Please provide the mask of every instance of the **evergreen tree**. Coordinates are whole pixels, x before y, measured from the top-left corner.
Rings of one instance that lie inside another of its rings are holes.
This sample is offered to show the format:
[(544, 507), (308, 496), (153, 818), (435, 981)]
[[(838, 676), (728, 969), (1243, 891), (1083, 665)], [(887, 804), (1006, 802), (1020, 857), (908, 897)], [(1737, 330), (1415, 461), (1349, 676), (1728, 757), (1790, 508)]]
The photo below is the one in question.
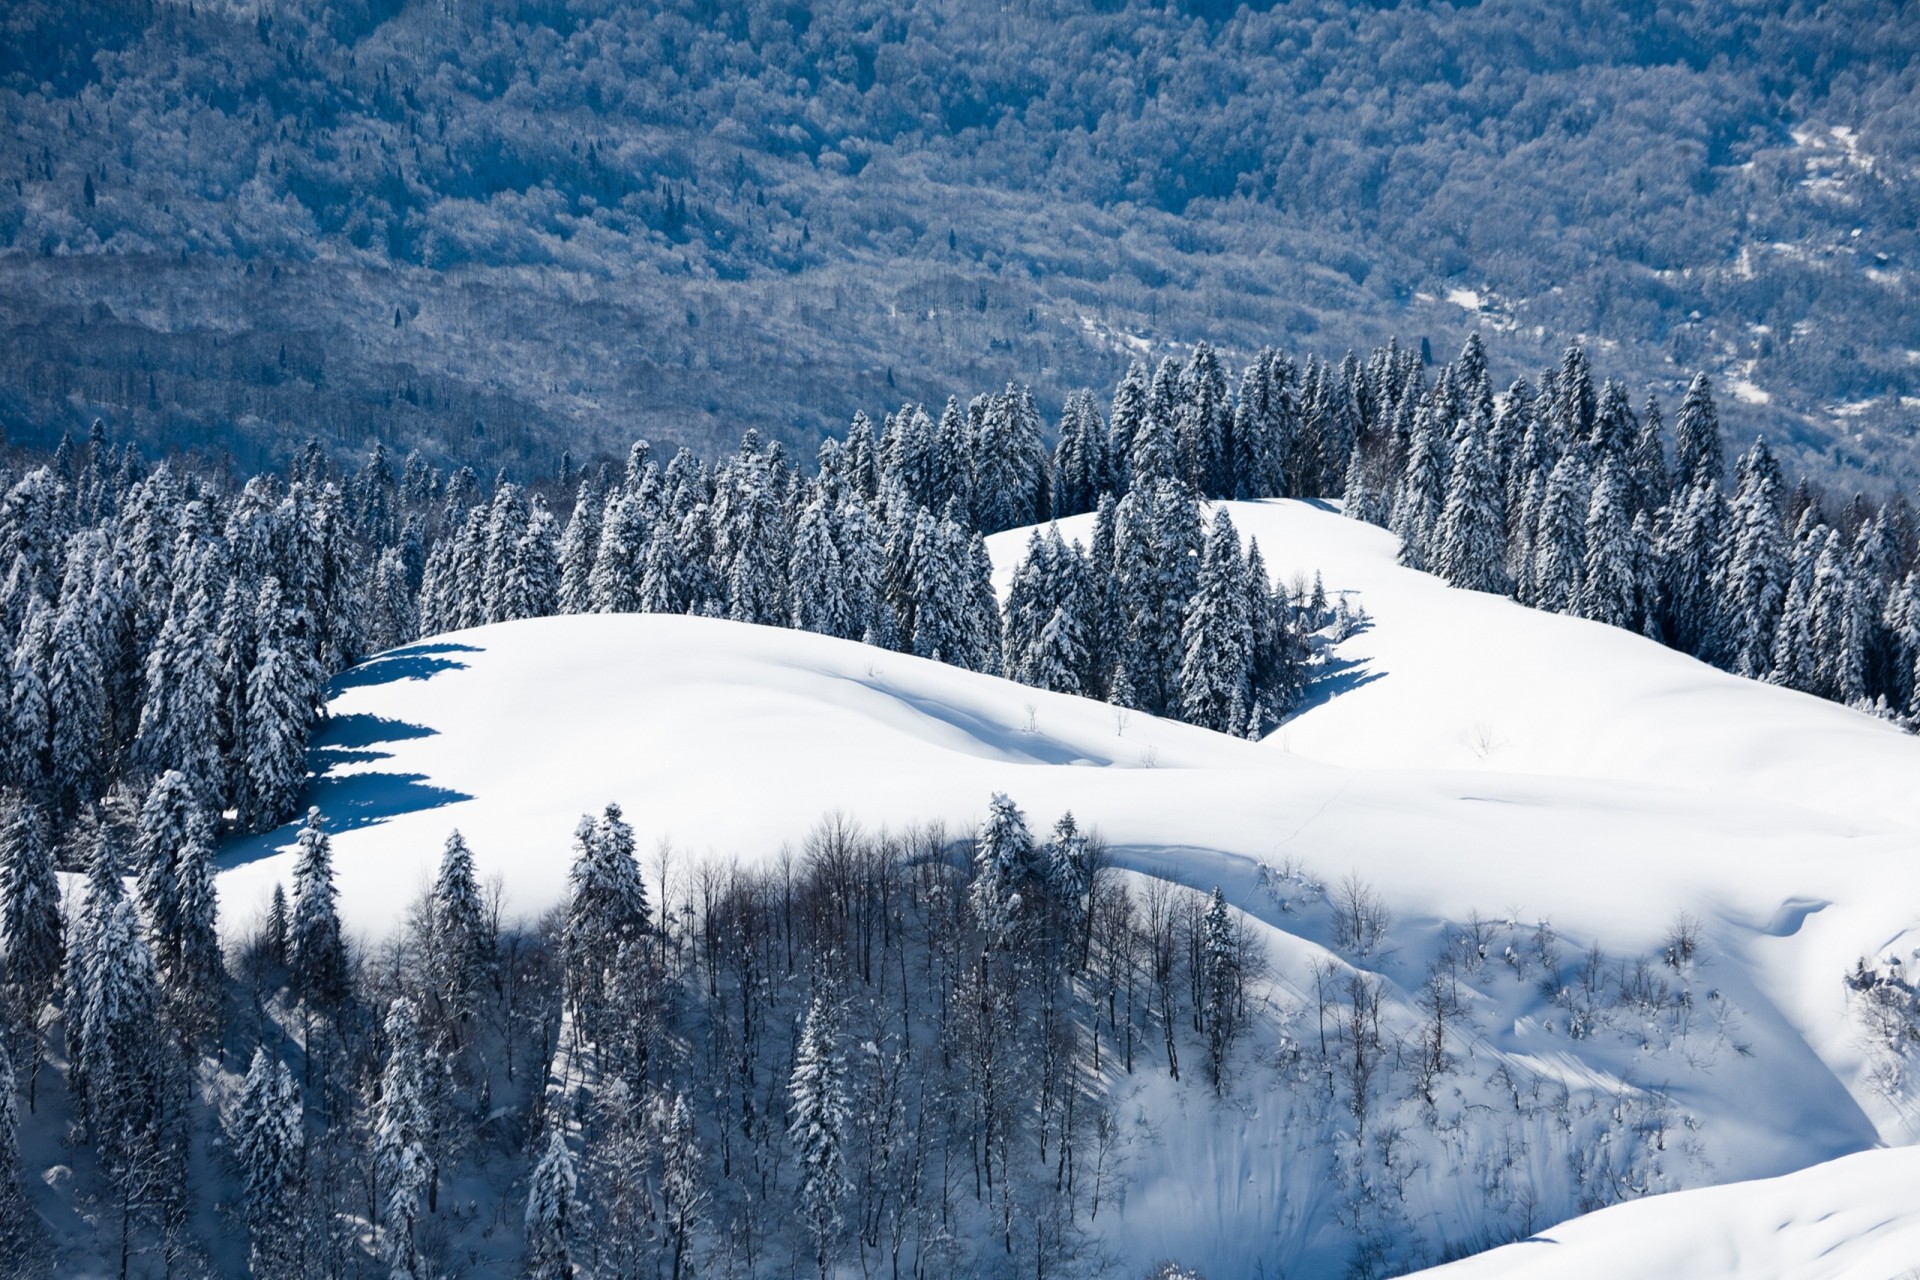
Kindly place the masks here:
[(1593, 490), (1584, 525), (1584, 557), (1580, 585), (1571, 610), (1580, 616), (1613, 626), (1633, 629), (1637, 623), (1636, 609), (1641, 594), (1637, 585), (1632, 518), (1628, 510), (1629, 496), (1620, 461), (1610, 456), (1601, 465), (1600, 476)]
[(557, 595), (557, 605), (560, 612), (569, 614), (588, 612), (594, 607), (591, 579), (601, 537), (606, 497), (593, 474), (589, 473), (580, 483), (572, 512), (563, 535), (559, 556), (560, 583)]
[(1186, 615), (1183, 631), (1184, 655), (1180, 674), (1182, 719), (1225, 733), (1242, 733), (1252, 701), (1253, 629), (1246, 608), (1246, 572), (1238, 535), (1224, 506), (1217, 511), (1203, 553), (1198, 590)]
[(1394, 501), (1388, 527), (1400, 540), (1400, 561), (1410, 567), (1423, 569), (1431, 567), (1434, 535), (1444, 512), (1448, 486), (1443, 428), (1431, 406), (1422, 408), (1415, 416), (1406, 469)]
[(843, 1220), (841, 1208), (850, 1189), (846, 1175), (844, 1145), (851, 1109), (843, 1067), (835, 1041), (834, 1019), (827, 995), (819, 992), (812, 1001), (803, 1024), (788, 1087), (791, 1117), (788, 1132), (799, 1168), (798, 1209), (813, 1241), (818, 1275), (825, 1280)]
[(435, 1180), (434, 1162), (428, 1146), (434, 1130), (431, 1114), (427, 1056), (421, 1043), (417, 1014), (410, 1000), (400, 996), (391, 1003), (383, 1025), (388, 1049), (373, 1120), (373, 1148), (377, 1182), (382, 1194), (379, 1217), (382, 1252), (395, 1280), (425, 1280), (415, 1238), (417, 1222), (429, 1207), (429, 1192)]
[(1035, 895), (1042, 878), (1034, 843), (1023, 814), (1007, 795), (996, 793), (991, 799), (989, 813), (975, 842), (974, 877), (968, 895), (975, 919), (985, 935), (990, 949), (1008, 947), (1038, 901)]
[(1113, 471), (1113, 490), (1117, 495), (1130, 486), (1136, 437), (1149, 412), (1149, 385), (1146, 369), (1140, 361), (1134, 360), (1116, 387), (1109, 413), (1108, 430), (1108, 451)]
[(331, 857), (331, 846), (320, 810), (311, 807), (297, 839), (291, 911), (287, 931), (287, 961), (291, 988), (295, 997), (322, 1009), (336, 1008), (348, 995), (347, 956), (336, 906), (337, 894)]
[(1815, 565), (1808, 609), (1811, 615), (1811, 640), (1815, 657), (1814, 691), (1821, 696), (1850, 705), (1864, 700), (1870, 614), (1860, 584), (1851, 571), (1850, 558), (1837, 530), (1830, 530)]
[(52, 801), (52, 706), (44, 674), (51, 665), (52, 643), (51, 619), (44, 603), (33, 599), (13, 654), (5, 751), (7, 773), (14, 785), (39, 804)]
[(1225, 374), (1210, 344), (1203, 341), (1196, 346), (1180, 380), (1179, 401), (1174, 424), (1182, 477), (1195, 492), (1208, 497), (1232, 496), (1233, 488), (1228, 434), (1232, 411)]
[(1706, 484), (1719, 485), (1724, 477), (1724, 455), (1719, 423), (1708, 376), (1702, 371), (1696, 375), (1689, 386), (1675, 424), (1674, 482), (1676, 505), (1683, 495)]
[(1554, 466), (1539, 507), (1538, 525), (1533, 541), (1533, 605), (1552, 612), (1571, 611), (1579, 595), (1580, 579), (1585, 560), (1585, 524), (1590, 502), (1581, 453), (1570, 449)]
[(293, 626), (276, 579), (268, 578), (261, 583), (254, 618), (254, 663), (246, 678), (246, 702), (240, 744), (240, 817), (246, 829), (258, 831), (271, 828), (293, 811), (306, 778), (305, 753), (320, 679)]
[(48, 706), (51, 713), (51, 778), (57, 811), (69, 814), (98, 796), (104, 780), (103, 748), (108, 738), (107, 692), (99, 645), (101, 638), (91, 593), (92, 563), (87, 553), (77, 548), (69, 560), (68, 582), (52, 629), (51, 658), (47, 681)]
[(210, 861), (214, 842), (205, 807), (187, 777), (171, 770), (157, 779), (140, 812), (136, 865), (139, 902), (169, 1018), (185, 1041), (192, 1043), (215, 1030), (225, 971), (217, 933), (217, 905)]
[(1665, 629), (1671, 646), (1699, 657), (1713, 653), (1720, 634), (1719, 601), (1713, 585), (1719, 579), (1720, 555), (1723, 545), (1724, 505), (1717, 482), (1709, 481), (1691, 487), (1679, 497), (1663, 546), (1664, 592), (1667, 616)]
[(1502, 492), (1491, 455), (1479, 430), (1467, 432), (1456, 451), (1444, 508), (1435, 535), (1435, 559), (1430, 567), (1451, 585), (1469, 590), (1503, 592), (1507, 589)]
[(160, 1012), (152, 960), (131, 902), (126, 898), (119, 859), (110, 833), (103, 828), (98, 836), (70, 972), (67, 1017), (73, 1093), (92, 1140), (110, 1176), (119, 1183), (131, 1177), (142, 1158), (152, 1154), (160, 1117), (161, 1057), (153, 1032)]
[(0, 832), (0, 948), (4, 948), (7, 1023), (18, 1035), (12, 1060), (27, 1065), (30, 1108), (34, 1106), (41, 1052), (40, 1027), (52, 998), (65, 960), (65, 935), (54, 843), (43, 810), (28, 800), (13, 805)]
[(305, 1273), (303, 1215), (300, 1195), (305, 1136), (299, 1091), (286, 1065), (260, 1047), (255, 1050), (242, 1090), (235, 1126), (234, 1147), (243, 1175), (242, 1207), (249, 1235), (249, 1271), (260, 1280), (296, 1280)]
[(796, 524), (790, 568), (791, 623), (795, 628), (848, 639), (859, 639), (868, 620), (856, 615), (846, 592), (845, 574), (833, 533), (833, 521), (823, 493), (816, 493), (804, 507)]
[(433, 994), (449, 1017), (462, 1023), (472, 1015), (476, 1002), (489, 981), (494, 968), (494, 947), (470, 849), (457, 829), (448, 836), (431, 896), (428, 964)]
[(615, 974), (611, 971), (624, 946), (638, 941), (647, 933), (649, 901), (634, 853), (634, 837), (617, 804), (609, 804), (598, 822), (584, 816), (576, 830), (574, 862), (569, 877), (570, 897), (560, 945), (569, 1004), (587, 1039), (597, 1039), (602, 1032)]
[(1225, 1090), (1226, 1060), (1241, 1023), (1242, 962), (1237, 937), (1221, 891), (1217, 885), (1211, 892), (1201, 924), (1202, 1001), (1201, 1020), (1207, 1041), (1209, 1076), (1217, 1093)]
[(1734, 673), (1760, 680), (1770, 673), (1773, 644), (1786, 594), (1789, 568), (1786, 538), (1780, 519), (1779, 473), (1763, 441), (1757, 441), (1740, 466), (1740, 486), (1731, 511), (1731, 549), (1722, 590), (1725, 632), (1722, 656)]
[(583, 1233), (585, 1210), (578, 1197), (576, 1165), (561, 1130), (555, 1127), (549, 1135), (547, 1149), (535, 1167), (530, 1183), (525, 1218), (527, 1276), (532, 1280), (574, 1280), (582, 1273), (574, 1257), (576, 1238)]

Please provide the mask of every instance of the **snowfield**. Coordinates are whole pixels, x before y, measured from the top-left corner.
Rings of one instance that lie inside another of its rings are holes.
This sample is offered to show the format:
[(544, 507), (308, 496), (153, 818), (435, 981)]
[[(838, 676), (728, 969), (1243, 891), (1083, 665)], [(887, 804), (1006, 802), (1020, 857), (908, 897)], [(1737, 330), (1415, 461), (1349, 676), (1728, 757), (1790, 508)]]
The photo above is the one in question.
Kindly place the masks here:
[[(1282, 579), (1321, 570), (1328, 592), (1354, 591), (1373, 624), (1345, 641), (1301, 712), (1258, 744), (835, 639), (698, 618), (598, 614), (512, 623), (443, 636), (373, 659), (337, 681), (330, 723), (314, 740), (312, 796), (330, 818), (346, 926), (371, 941), (400, 922), (457, 826), (514, 915), (534, 917), (562, 900), (578, 817), (617, 800), (635, 827), (650, 876), (655, 842), (670, 842), (677, 869), (701, 858), (775, 859), (832, 809), (873, 825), (941, 821), (961, 835), (1004, 790), (1041, 830), (1066, 808), (1104, 834), (1127, 871), (1224, 891), (1268, 941), (1267, 1027), (1224, 1103), (1145, 1068), (1110, 1087), (1136, 1100), (1123, 1208), (1100, 1219), (1112, 1251), (1131, 1266), (1173, 1256), (1213, 1277), (1340, 1274), (1351, 1241), (1354, 1188), (1379, 1182), (1364, 1153), (1341, 1191), (1328, 1166), (1372, 1149), (1340, 1109), (1314, 1105), (1285, 1063), (1314, 1028), (1312, 964), (1326, 959), (1385, 981), (1391, 1023), (1411, 1033), (1428, 964), (1480, 919), (1487, 958), (1463, 972), (1470, 1023), (1439, 1116), (1508, 1115), (1439, 1138), (1411, 1123), (1387, 1214), (1419, 1262), (1539, 1231), (1589, 1203), (1597, 1174), (1575, 1168), (1577, 1153), (1612, 1142), (1615, 1195), (1769, 1177), (1847, 1157), (1791, 1178), (1626, 1204), (1464, 1264), (1445, 1275), (1890, 1275), (1893, 1248), (1920, 1264), (1920, 1206), (1912, 1152), (1852, 1154), (1915, 1141), (1915, 1111), (1894, 1065), (1864, 1037), (1842, 977), (1857, 959), (1913, 958), (1920, 935), (1920, 740), (1831, 703), (1730, 677), (1635, 635), (1455, 589), (1396, 565), (1390, 536), (1316, 503), (1228, 504)], [(1591, 1020), (1544, 989), (1522, 954), (1549, 920), (1567, 973), (1595, 946), (1625, 981), (1636, 958), (1667, 993)], [(291, 827), (225, 851), (220, 886), (227, 932), (248, 930), (292, 865)], [(1348, 876), (1375, 889), (1395, 919), (1387, 944), (1370, 955), (1334, 951), (1331, 902)], [(1680, 970), (1658, 962), (1669, 927), (1683, 911), (1699, 922), (1701, 956)], [(1529, 1169), (1539, 1202), (1488, 1209), (1516, 1166)], [(1028, 536), (1017, 530), (989, 541), (1003, 584)], [(1090, 516), (1061, 524), (1085, 541)]]

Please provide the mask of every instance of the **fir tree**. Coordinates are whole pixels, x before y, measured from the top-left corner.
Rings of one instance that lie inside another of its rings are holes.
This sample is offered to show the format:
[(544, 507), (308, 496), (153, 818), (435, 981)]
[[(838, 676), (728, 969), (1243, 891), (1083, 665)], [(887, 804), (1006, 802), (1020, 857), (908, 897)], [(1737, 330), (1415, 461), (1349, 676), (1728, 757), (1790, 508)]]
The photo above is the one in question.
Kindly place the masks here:
[(1444, 508), (1435, 535), (1435, 560), (1430, 567), (1451, 585), (1465, 589), (1500, 593), (1507, 589), (1502, 493), (1493, 459), (1479, 430), (1468, 431), (1456, 451)]
[(1637, 624), (1636, 608), (1641, 595), (1635, 576), (1636, 568), (1628, 492), (1619, 460), (1608, 458), (1604, 461), (1588, 507), (1584, 531), (1584, 557), (1579, 589), (1571, 610), (1579, 616), (1613, 626), (1633, 629)]
[(1217, 1093), (1225, 1088), (1227, 1056), (1239, 1030), (1241, 1020), (1242, 962), (1238, 940), (1220, 888), (1213, 888), (1201, 923), (1202, 999), (1201, 1021), (1207, 1041), (1209, 1076)]
[(415, 1238), (417, 1221), (428, 1208), (429, 1192), (436, 1176), (429, 1144), (433, 1132), (427, 1059), (420, 1037), (417, 1014), (411, 1002), (403, 997), (394, 999), (384, 1021), (387, 1055), (373, 1121), (373, 1145), (376, 1174), (382, 1195), (379, 1212), (382, 1253), (395, 1280), (425, 1280)]
[(1722, 656), (1734, 673), (1761, 680), (1771, 672), (1772, 648), (1786, 594), (1789, 569), (1786, 538), (1779, 515), (1779, 476), (1763, 441), (1757, 441), (1740, 466), (1740, 486), (1731, 511), (1731, 551), (1726, 568), (1723, 591), (1725, 632)]
[(1423, 569), (1431, 567), (1434, 535), (1444, 512), (1447, 495), (1447, 466), (1444, 454), (1445, 442), (1437, 415), (1428, 407), (1416, 413), (1406, 469), (1393, 504), (1388, 526), (1400, 541), (1400, 561), (1410, 567)]
[(225, 973), (217, 933), (217, 906), (210, 862), (214, 840), (204, 806), (185, 775), (171, 770), (157, 779), (141, 810), (137, 854), (138, 897), (169, 1018), (188, 1044), (214, 1031)]
[(1696, 374), (1689, 387), (1675, 423), (1674, 484), (1677, 504), (1683, 494), (1707, 484), (1719, 485), (1724, 479), (1724, 455), (1719, 423), (1708, 376), (1703, 372)]
[(575, 834), (575, 859), (569, 875), (570, 897), (561, 943), (568, 1001), (587, 1038), (598, 1039), (609, 1003), (610, 985), (615, 979), (612, 968), (623, 947), (644, 937), (648, 926), (648, 900), (634, 852), (634, 836), (617, 805), (608, 804), (600, 820), (583, 817)]
[(533, 1280), (573, 1280), (583, 1274), (575, 1260), (576, 1239), (583, 1233), (585, 1212), (578, 1195), (576, 1165), (561, 1132), (557, 1127), (550, 1132), (547, 1149), (535, 1167), (530, 1182), (525, 1217), (527, 1275)]
[(261, 1280), (294, 1280), (305, 1273), (303, 1218), (300, 1196), (305, 1134), (299, 1091), (286, 1065), (261, 1047), (256, 1049), (243, 1085), (235, 1126), (234, 1147), (243, 1176), (242, 1205), (249, 1236), (249, 1271)]
[(1252, 698), (1253, 631), (1246, 607), (1246, 572), (1238, 535), (1224, 506), (1217, 511), (1203, 552), (1198, 589), (1182, 627), (1184, 652), (1180, 673), (1182, 719), (1220, 732), (1241, 733)]
[(975, 919), (985, 935), (990, 949), (1010, 946), (1017, 931), (1039, 903), (1033, 898), (1041, 878), (1034, 842), (1023, 815), (1007, 795), (995, 793), (990, 803), (989, 813), (975, 842), (974, 878), (968, 894)]
[(306, 777), (305, 755), (319, 677), (293, 626), (276, 579), (268, 578), (260, 586), (254, 621), (254, 663), (246, 678), (245, 718), (239, 744), (241, 820), (248, 830), (267, 830), (293, 812)]
[(103, 828), (98, 837), (69, 975), (68, 1024), (73, 1092), (91, 1137), (110, 1176), (120, 1183), (133, 1176), (137, 1164), (153, 1154), (160, 1114), (162, 1057), (153, 1033), (160, 1012), (152, 959), (132, 904), (125, 895), (119, 858), (110, 833)]
[(335, 1009), (348, 995), (347, 957), (336, 906), (338, 891), (334, 881), (330, 842), (320, 810), (312, 807), (298, 836), (291, 909), (288, 925), (286, 950), (290, 984), (295, 997), (321, 1009)]
[(1533, 541), (1532, 581), (1535, 607), (1554, 612), (1568, 612), (1578, 599), (1585, 558), (1585, 523), (1590, 501), (1581, 456), (1577, 450), (1570, 450), (1555, 464), (1539, 508), (1538, 524)]
[(856, 615), (846, 593), (845, 574), (833, 533), (833, 523), (824, 495), (816, 493), (804, 508), (795, 527), (790, 570), (791, 624), (794, 628), (847, 639), (859, 639), (867, 620)]
[(448, 836), (431, 896), (429, 961), (433, 993), (449, 1017), (462, 1023), (472, 1016), (478, 998), (490, 980), (494, 965), (493, 943), (474, 868), (473, 856), (458, 830)]
[(826, 994), (815, 995), (803, 1024), (788, 1087), (791, 1117), (788, 1132), (799, 1168), (798, 1209), (814, 1244), (817, 1273), (825, 1280), (842, 1224), (841, 1208), (850, 1189), (845, 1172), (844, 1142), (851, 1111), (844, 1071), (835, 1041), (834, 1019)]
[(43, 811), (29, 800), (14, 804), (0, 833), (0, 947), (4, 947), (7, 1024), (17, 1032), (13, 1061), (27, 1065), (29, 1108), (35, 1105), (41, 1050), (39, 1027), (52, 1000), (65, 959), (65, 930), (53, 839)]

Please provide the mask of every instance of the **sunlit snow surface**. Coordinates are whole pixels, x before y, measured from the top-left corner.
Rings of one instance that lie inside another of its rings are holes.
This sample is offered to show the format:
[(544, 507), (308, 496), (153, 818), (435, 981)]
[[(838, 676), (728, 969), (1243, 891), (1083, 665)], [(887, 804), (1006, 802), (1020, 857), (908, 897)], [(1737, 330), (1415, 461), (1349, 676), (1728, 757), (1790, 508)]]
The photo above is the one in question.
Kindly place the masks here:
[[(1920, 920), (1920, 740), (1832, 704), (1722, 674), (1637, 636), (1445, 586), (1395, 564), (1391, 537), (1310, 502), (1229, 504), (1280, 578), (1322, 570), (1328, 591), (1353, 590), (1373, 623), (1343, 644), (1301, 713), (1257, 744), (904, 656), (791, 631), (664, 616), (582, 616), (507, 624), (442, 636), (375, 659), (342, 677), (314, 751), (314, 797), (331, 819), (345, 920), (362, 939), (391, 929), (429, 879), (449, 830), (465, 833), (483, 876), (500, 876), (509, 914), (533, 917), (560, 901), (578, 817), (617, 800), (650, 850), (669, 840), (682, 867), (701, 857), (771, 860), (835, 808), (871, 826), (942, 819), (959, 833), (1005, 790), (1042, 830), (1065, 808), (1106, 835), (1124, 867), (1211, 888), (1268, 926), (1276, 1010), (1299, 1004), (1308, 966), (1328, 942), (1322, 914), (1289, 910), (1257, 880), (1257, 865), (1293, 861), (1327, 884), (1354, 873), (1376, 886), (1396, 915), (1393, 954), (1369, 962), (1405, 1000), (1422, 980), (1427, 960), (1467, 915), (1552, 921), (1573, 952), (1595, 941), (1615, 955), (1648, 954), (1683, 908), (1704, 922), (1716, 995), (1737, 1010), (1746, 1054), (1721, 1052), (1693, 1067), (1543, 1030), (1539, 998), (1520, 983), (1481, 1002), (1474, 1056), (1575, 1079), (1659, 1084), (1696, 1120), (1705, 1159), (1682, 1176), (1693, 1184), (1772, 1175), (1913, 1136), (1910, 1116), (1873, 1087), (1841, 978), (1857, 957), (1910, 956)], [(1135, 1086), (1154, 1139), (1133, 1149), (1127, 1202), (1108, 1230), (1127, 1258), (1180, 1257), (1213, 1275), (1322, 1273), (1338, 1255), (1319, 1162), (1254, 1075), (1224, 1108), (1198, 1090), (1170, 1091), (1144, 1072)], [(1489, 1274), (1581, 1275), (1559, 1259), (1592, 1255), (1593, 1274), (1829, 1275), (1783, 1269), (1755, 1224), (1797, 1194), (1786, 1184), (1689, 1194), (1713, 1213), (1657, 1198), (1613, 1213), (1659, 1215), (1700, 1235), (1677, 1260), (1640, 1262), (1602, 1217), (1477, 1261)], [(227, 851), (220, 887), (227, 930), (245, 929), (291, 866), (291, 827)], [(1427, 1186), (1418, 1207), (1437, 1241), (1471, 1205), (1471, 1188)], [(1836, 1165), (1833, 1195), (1870, 1175), (1910, 1189), (1904, 1152)], [(989, 540), (1002, 580), (1026, 542), (1018, 531)], [(1086, 540), (1092, 521), (1081, 516), (1062, 529)], [(1829, 1226), (1798, 1229), (1807, 1251)]]

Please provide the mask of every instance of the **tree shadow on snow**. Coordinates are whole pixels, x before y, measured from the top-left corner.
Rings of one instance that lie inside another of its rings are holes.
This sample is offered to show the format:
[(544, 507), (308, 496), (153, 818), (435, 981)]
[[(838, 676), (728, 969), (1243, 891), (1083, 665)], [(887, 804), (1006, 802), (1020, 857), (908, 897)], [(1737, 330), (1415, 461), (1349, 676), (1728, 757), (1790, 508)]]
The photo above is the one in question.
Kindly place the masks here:
[[(372, 826), (398, 816), (473, 799), (472, 795), (429, 783), (424, 775), (416, 773), (386, 773), (374, 772), (335, 777), (320, 776), (311, 780), (303, 795), (303, 806), (318, 807), (324, 816), (327, 832), (335, 834)], [(245, 838), (223, 849), (214, 861), (217, 870), (227, 870), (272, 856), (291, 845), (304, 817), (267, 833)]]
[(465, 669), (468, 664), (442, 655), (483, 652), (479, 647), (455, 643), (432, 643), (407, 646), (375, 657), (337, 676), (330, 687), (336, 692), (347, 689), (382, 685), (402, 680), (426, 680), (443, 671)]
[(1298, 703), (1291, 709), (1287, 718), (1290, 719), (1329, 702), (1338, 697), (1384, 677), (1387, 672), (1370, 669), (1364, 660), (1331, 658), (1307, 684)]

